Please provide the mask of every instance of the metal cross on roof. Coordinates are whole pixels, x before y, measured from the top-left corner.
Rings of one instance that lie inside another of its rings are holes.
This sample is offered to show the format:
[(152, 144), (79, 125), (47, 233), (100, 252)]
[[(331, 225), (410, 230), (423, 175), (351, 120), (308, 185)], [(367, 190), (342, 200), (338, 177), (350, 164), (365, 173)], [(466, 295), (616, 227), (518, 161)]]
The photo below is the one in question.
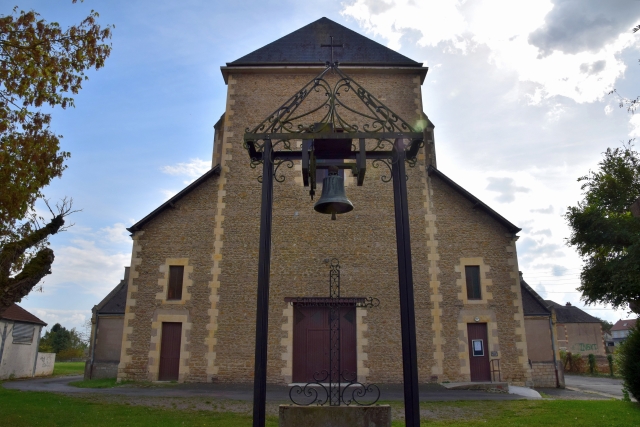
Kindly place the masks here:
[(344, 44), (334, 44), (333, 37), (334, 36), (330, 36), (330, 44), (322, 44), (319, 46), (324, 47), (330, 47), (331, 51), (331, 61), (326, 64), (330, 66), (334, 64), (333, 48), (336, 47), (344, 48)]

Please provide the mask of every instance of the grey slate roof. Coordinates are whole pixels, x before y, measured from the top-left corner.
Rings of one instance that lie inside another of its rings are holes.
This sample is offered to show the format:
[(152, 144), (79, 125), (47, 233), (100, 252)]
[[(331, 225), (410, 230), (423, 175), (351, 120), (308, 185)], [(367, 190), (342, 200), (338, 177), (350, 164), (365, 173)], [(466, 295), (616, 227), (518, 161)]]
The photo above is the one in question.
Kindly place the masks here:
[(327, 18), (324, 17), (252, 52), (226, 65), (231, 66), (290, 65), (321, 65), (330, 60), (330, 48), (321, 46), (321, 44), (330, 44), (330, 36), (333, 36), (334, 44), (343, 44), (345, 47), (334, 47), (334, 60), (343, 65), (393, 65), (398, 66), (421, 67), (422, 63), (417, 62), (345, 27)]
[(579, 308), (574, 306), (568, 306), (559, 304), (551, 300), (545, 300), (549, 308), (554, 308), (556, 315), (557, 323), (601, 323), (598, 319), (588, 314)]
[(545, 302), (524, 280), (521, 273), (520, 279), (524, 316), (551, 316), (551, 310), (546, 306)]
[(129, 273), (129, 267), (125, 267), (125, 276), (119, 283), (101, 302), (94, 306), (93, 311), (100, 315), (105, 314), (120, 314), (124, 315), (125, 311), (126, 303)]

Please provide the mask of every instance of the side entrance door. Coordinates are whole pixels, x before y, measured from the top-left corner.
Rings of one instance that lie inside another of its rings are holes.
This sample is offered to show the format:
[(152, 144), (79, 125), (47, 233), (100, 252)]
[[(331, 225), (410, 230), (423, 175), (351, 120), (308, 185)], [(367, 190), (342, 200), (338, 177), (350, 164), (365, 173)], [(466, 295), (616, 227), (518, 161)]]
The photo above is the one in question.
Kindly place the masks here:
[(162, 329), (160, 357), (159, 374), (158, 381), (177, 381), (179, 377), (180, 349), (181, 345), (181, 335), (182, 323), (176, 322), (162, 322)]
[[(292, 382), (305, 383), (321, 380), (328, 374), (330, 367), (329, 361), (330, 341), (330, 307), (304, 307), (294, 306), (293, 360)], [(345, 379), (355, 379), (357, 367), (356, 346), (356, 324), (355, 307), (341, 307), (339, 312), (341, 317), (340, 324), (341, 350), (340, 354), (341, 370)], [(328, 378), (322, 382), (328, 382)]]
[(486, 323), (470, 323), (468, 326), (468, 340), (470, 369), (471, 381), (491, 381), (490, 364), (488, 344), (487, 325)]

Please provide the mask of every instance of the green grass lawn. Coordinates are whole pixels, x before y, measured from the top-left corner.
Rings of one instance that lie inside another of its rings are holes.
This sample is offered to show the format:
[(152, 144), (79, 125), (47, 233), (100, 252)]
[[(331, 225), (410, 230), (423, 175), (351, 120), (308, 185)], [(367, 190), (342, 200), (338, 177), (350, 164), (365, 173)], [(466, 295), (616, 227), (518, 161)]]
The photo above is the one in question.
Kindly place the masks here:
[(54, 376), (75, 375), (80, 375), (84, 373), (85, 362), (55, 362), (54, 367), (53, 374)]
[[(85, 399), (73, 398), (53, 393), (23, 392), (0, 388), (0, 424), (4, 426), (21, 427), (72, 427), (76, 426), (109, 427), (119, 426), (140, 427), (204, 426), (221, 427), (250, 427), (252, 423), (249, 416), (226, 412), (174, 410), (132, 405), (92, 402)], [(267, 426), (274, 427), (278, 425), (278, 420), (272, 417), (268, 421)]]
[[(173, 399), (166, 406), (136, 405), (139, 399), (127, 397), (117, 402), (103, 400), (103, 396), (70, 397), (53, 393), (25, 392), (4, 389), (0, 385), (0, 425), (20, 427), (43, 426), (61, 427), (88, 426), (103, 427), (126, 426), (134, 427), (151, 426), (178, 426), (251, 427), (250, 402), (243, 402), (231, 413), (229, 408), (234, 408), (233, 401), (217, 401), (211, 398), (194, 398), (182, 399), (189, 402), (200, 400), (208, 404), (208, 410), (196, 409), (170, 409), (175, 406)], [(430, 402), (421, 404), (423, 426), (490, 426), (500, 427), (513, 426), (536, 427), (541, 426), (576, 427), (611, 426), (640, 426), (640, 406), (635, 403), (627, 403), (615, 400), (582, 401), (576, 400), (555, 400), (531, 401), (512, 401)], [(402, 414), (402, 402), (390, 402), (395, 414)], [(268, 416), (267, 426), (275, 427), (279, 424), (276, 416)], [(403, 427), (405, 423), (399, 420), (393, 423), (394, 427)]]

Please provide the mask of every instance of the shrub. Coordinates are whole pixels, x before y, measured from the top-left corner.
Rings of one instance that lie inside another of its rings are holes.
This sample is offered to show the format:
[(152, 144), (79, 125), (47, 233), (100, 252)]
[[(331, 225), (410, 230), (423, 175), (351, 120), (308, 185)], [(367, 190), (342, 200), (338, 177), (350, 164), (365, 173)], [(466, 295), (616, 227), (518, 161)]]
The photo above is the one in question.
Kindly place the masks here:
[(637, 399), (640, 400), (640, 357), (637, 356), (640, 355), (640, 327), (637, 325), (631, 329), (627, 338), (621, 346), (618, 352), (618, 361), (619, 372), (622, 376), (624, 380), (624, 388)]
[(68, 349), (61, 350), (57, 355), (57, 359), (61, 361), (63, 360), (67, 360), (81, 358), (84, 356), (84, 351), (85, 350), (81, 349), (68, 348)]
[(608, 364), (609, 366), (610, 376), (613, 376), (614, 374), (614, 366), (613, 356), (612, 354), (608, 354), (607, 357)]
[(596, 359), (594, 354), (589, 354), (588, 357), (588, 362), (589, 372), (590, 374), (594, 374), (597, 370), (597, 368)]

